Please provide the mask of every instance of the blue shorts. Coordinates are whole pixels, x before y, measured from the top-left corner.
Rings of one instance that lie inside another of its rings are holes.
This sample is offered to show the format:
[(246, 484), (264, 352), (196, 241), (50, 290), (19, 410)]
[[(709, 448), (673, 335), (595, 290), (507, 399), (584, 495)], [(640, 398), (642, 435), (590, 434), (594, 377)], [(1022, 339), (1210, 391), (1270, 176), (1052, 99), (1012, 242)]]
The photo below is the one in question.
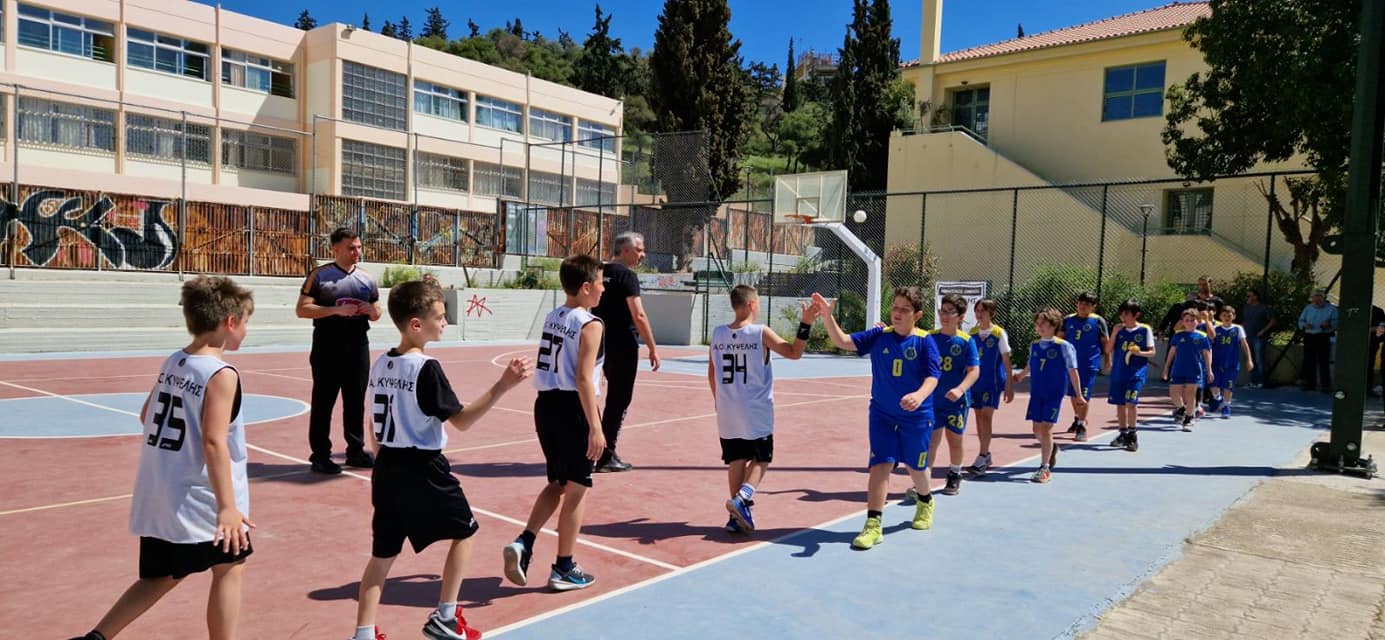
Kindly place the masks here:
[(1054, 423), (1058, 421), (1064, 397), (1045, 397), (1030, 395), (1025, 420), (1042, 423)]
[(869, 466), (886, 463), (906, 465), (916, 470), (923, 470), (929, 465), (928, 452), (933, 429), (933, 422), (926, 418), (913, 424), (902, 423), (896, 418), (877, 412), (869, 412), (869, 443), (870, 447)]
[(966, 402), (952, 403), (935, 399), (934, 418), (934, 425), (944, 427), (949, 431), (959, 435), (964, 434), (966, 429), (968, 406)]
[(973, 386), (970, 390), (972, 409), (998, 409), (1003, 393), (1003, 387), (998, 389), (987, 387), (981, 387)]
[(1200, 373), (1195, 375), (1171, 375), (1169, 381), (1169, 385), (1185, 385), (1190, 384), (1195, 385), (1199, 388), (1202, 388), (1204, 384), (1204, 378)]
[[(1099, 372), (1099, 369), (1079, 368), (1077, 369), (1079, 380), (1081, 396), (1087, 400), (1091, 399), (1093, 382)], [(1076, 397), (1079, 390), (1069, 389), (1067, 395), (1071, 397)]]
[(1216, 388), (1224, 390), (1230, 390), (1234, 389), (1236, 380), (1239, 376), (1240, 372), (1239, 366), (1214, 370), (1214, 384)]
[(1146, 381), (1146, 376), (1129, 376), (1118, 379), (1113, 375), (1108, 392), (1108, 400), (1110, 404), (1119, 406), (1124, 405), (1138, 405), (1141, 391)]

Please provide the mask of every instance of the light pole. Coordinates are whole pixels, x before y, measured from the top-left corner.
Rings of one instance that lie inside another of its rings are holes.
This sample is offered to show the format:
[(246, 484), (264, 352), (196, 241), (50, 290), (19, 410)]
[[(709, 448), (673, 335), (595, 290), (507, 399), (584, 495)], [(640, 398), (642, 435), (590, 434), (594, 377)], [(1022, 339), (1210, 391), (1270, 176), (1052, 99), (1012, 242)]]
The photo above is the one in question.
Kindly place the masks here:
[(1145, 284), (1146, 275), (1147, 245), (1148, 223), (1151, 213), (1154, 208), (1153, 204), (1141, 204), (1140, 207), (1143, 216), (1142, 237), (1142, 252), (1140, 278), (1140, 285), (1142, 288)]

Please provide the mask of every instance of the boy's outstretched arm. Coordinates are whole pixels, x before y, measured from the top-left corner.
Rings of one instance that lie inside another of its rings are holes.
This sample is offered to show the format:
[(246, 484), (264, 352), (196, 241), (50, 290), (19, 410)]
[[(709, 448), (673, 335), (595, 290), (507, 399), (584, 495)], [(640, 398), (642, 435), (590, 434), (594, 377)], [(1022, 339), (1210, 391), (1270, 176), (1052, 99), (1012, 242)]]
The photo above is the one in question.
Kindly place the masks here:
[[(801, 358), (806, 347), (807, 335), (796, 335), (792, 342), (783, 339), (767, 325), (763, 338), (765, 348), (787, 359), (796, 360)], [(801, 325), (812, 325), (816, 318), (818, 306), (800, 302), (802, 311), (801, 320)], [(799, 332), (806, 333), (800, 325)]]
[[(239, 380), (238, 373), (228, 366), (212, 376), (205, 391), (202, 421), (202, 446), (209, 482), (217, 503), (217, 526), (214, 541), (225, 553), (238, 554), (250, 544), (246, 527), (254, 528), (254, 524), (237, 509), (232, 478), (232, 466), (228, 441), (233, 404)], [(170, 406), (162, 409), (173, 413), (176, 407)], [(182, 418), (169, 414), (166, 421)]]
[(458, 430), (465, 431), (494, 406), (495, 402), (508, 391), (533, 374), (532, 362), (527, 358), (515, 358), (510, 360), (500, 377), (493, 385), (461, 410), (449, 418), (447, 422)]
[(825, 327), (834, 346), (845, 351), (856, 352), (857, 348), (849, 335), (845, 334), (836, 322), (832, 314), (834, 303), (828, 301), (815, 291), (812, 295), (813, 304), (817, 309), (817, 315), (823, 319)]

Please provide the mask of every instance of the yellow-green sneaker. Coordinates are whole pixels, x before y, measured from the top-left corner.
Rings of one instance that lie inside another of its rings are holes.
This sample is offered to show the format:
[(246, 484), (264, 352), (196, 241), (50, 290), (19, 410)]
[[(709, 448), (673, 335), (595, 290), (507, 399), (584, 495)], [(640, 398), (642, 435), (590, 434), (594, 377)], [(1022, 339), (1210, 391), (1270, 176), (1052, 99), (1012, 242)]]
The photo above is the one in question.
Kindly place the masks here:
[(852, 540), (852, 548), (863, 550), (867, 550), (883, 542), (883, 535), (881, 525), (880, 518), (876, 517), (868, 517), (861, 533)]
[(930, 500), (926, 502), (917, 502), (916, 507), (915, 514), (910, 527), (916, 530), (927, 530), (931, 528), (933, 521), (933, 514), (935, 501)]

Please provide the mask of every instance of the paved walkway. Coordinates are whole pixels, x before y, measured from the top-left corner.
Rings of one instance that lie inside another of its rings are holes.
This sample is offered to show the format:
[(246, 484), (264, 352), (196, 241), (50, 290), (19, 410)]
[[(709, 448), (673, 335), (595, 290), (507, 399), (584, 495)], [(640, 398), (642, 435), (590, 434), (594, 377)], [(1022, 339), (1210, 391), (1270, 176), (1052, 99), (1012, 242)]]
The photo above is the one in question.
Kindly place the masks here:
[[(1189, 538), (1181, 556), (1141, 586), (1136, 593), (1104, 614), (1095, 628), (1081, 637), (1085, 640), (1220, 638), (1290, 639), (1317, 638), (1385, 640), (1385, 481), (1306, 473), (1307, 451), (1294, 464), (1284, 467), (1229, 510), (1213, 526)], [(1385, 432), (1367, 430), (1362, 450), (1385, 460)]]

